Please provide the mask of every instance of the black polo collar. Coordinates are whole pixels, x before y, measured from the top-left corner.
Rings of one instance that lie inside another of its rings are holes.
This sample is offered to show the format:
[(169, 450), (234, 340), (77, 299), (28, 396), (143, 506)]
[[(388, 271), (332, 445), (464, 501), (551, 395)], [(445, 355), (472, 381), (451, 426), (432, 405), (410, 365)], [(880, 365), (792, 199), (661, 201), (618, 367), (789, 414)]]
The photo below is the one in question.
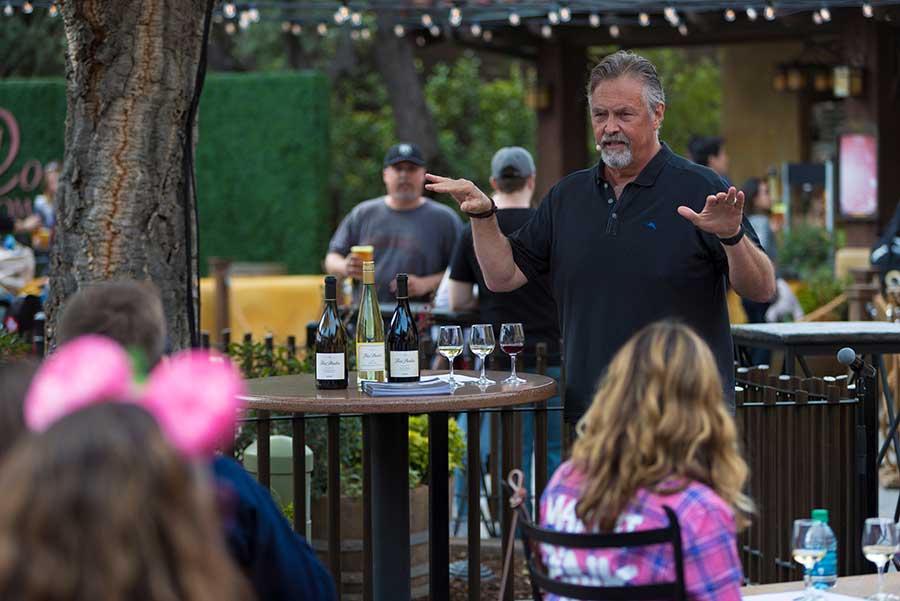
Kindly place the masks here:
[[(661, 148), (635, 179), (632, 183), (645, 187), (649, 187), (655, 184), (657, 177), (669, 160), (674, 154), (665, 142), (661, 142)], [(595, 165), (596, 181), (598, 185), (605, 182), (604, 172), (602, 160)]]

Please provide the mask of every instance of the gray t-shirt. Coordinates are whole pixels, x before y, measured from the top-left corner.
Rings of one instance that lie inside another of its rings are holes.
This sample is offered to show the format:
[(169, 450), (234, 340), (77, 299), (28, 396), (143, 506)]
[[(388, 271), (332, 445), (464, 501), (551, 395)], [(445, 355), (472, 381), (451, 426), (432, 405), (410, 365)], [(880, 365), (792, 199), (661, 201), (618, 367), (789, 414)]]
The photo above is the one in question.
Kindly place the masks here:
[(375, 275), (379, 303), (384, 304), (394, 302), (394, 296), (390, 291), (390, 282), (401, 272), (419, 276), (428, 276), (445, 270), (450, 262), (455, 245), (462, 229), (462, 224), (456, 213), (448, 207), (429, 199), (418, 208), (406, 211), (398, 211), (388, 207), (383, 196), (362, 202), (345, 216), (331, 240), (328, 251), (346, 256), (354, 245), (374, 245)]

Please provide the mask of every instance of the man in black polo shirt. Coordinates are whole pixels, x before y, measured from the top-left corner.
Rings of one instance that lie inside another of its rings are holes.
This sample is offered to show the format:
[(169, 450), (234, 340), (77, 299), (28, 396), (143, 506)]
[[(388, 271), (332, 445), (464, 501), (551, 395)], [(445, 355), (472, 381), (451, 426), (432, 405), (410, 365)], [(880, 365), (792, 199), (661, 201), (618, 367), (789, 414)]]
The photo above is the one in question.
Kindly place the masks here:
[(756, 301), (768, 301), (775, 293), (774, 271), (743, 212), (744, 196), (711, 171), (674, 154), (657, 136), (665, 111), (665, 97), (654, 65), (642, 57), (623, 50), (607, 57), (592, 70), (588, 90), (592, 129), (602, 161), (592, 168), (568, 175), (552, 188), (531, 220), (508, 239), (497, 223), (494, 203), (469, 181), (426, 175), (430, 191), (450, 193), (471, 217), (476, 252), (487, 285), (493, 291), (511, 291), (549, 272), (566, 346), (566, 421), (576, 421), (591, 403), (595, 387), (612, 356), (640, 327), (659, 319), (678, 319), (693, 327), (711, 347), (717, 360), (728, 404), (733, 407), (733, 354), (726, 300), (726, 277), (739, 295)]

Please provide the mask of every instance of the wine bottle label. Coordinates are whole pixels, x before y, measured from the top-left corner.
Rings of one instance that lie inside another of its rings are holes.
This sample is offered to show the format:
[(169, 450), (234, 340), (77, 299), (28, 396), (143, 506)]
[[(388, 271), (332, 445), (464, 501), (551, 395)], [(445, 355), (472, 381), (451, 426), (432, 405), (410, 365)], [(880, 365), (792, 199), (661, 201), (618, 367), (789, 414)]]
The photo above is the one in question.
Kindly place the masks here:
[(345, 377), (345, 355), (342, 353), (316, 353), (316, 378), (319, 380), (343, 380)]
[(357, 343), (357, 367), (358, 371), (385, 371), (385, 348), (384, 343)]
[(419, 351), (390, 351), (390, 373), (391, 377), (417, 377), (420, 375), (419, 370)]

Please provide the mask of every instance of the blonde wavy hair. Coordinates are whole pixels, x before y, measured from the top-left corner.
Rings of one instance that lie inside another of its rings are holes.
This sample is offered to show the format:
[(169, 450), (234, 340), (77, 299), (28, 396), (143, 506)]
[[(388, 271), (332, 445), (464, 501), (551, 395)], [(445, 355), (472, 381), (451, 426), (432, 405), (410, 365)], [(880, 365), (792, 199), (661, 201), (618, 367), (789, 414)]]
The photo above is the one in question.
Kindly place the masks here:
[(578, 437), (572, 452), (573, 463), (585, 476), (585, 485), (575, 511), (584, 524), (596, 524), (603, 530), (612, 530), (619, 516), (642, 487), (664, 495), (682, 491), (692, 480), (707, 485), (733, 508), (739, 530), (746, 527), (754, 510), (753, 502), (741, 491), (748, 476), (748, 468), (739, 451), (735, 425), (724, 406), (722, 388), (715, 360), (707, 344), (687, 326), (672, 322), (656, 322), (639, 330), (614, 357), (591, 406), (577, 425)]

